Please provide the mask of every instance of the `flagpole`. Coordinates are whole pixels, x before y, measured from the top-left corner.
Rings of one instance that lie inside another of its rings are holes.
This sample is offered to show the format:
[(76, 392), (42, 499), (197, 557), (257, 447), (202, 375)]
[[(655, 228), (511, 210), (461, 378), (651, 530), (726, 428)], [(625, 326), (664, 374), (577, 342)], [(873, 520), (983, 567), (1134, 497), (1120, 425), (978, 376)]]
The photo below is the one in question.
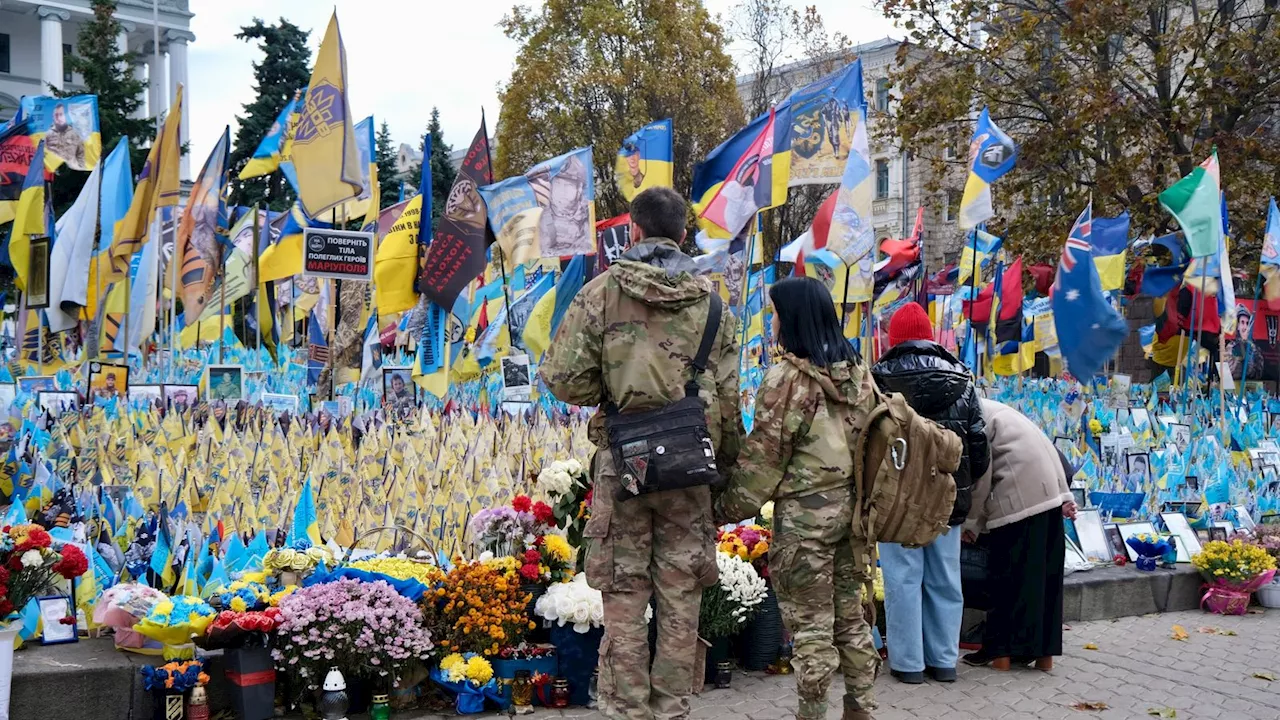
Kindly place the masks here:
[[(1242, 338), (1244, 345), (1244, 356), (1241, 381), (1242, 385), (1247, 382), (1247, 372), (1249, 368), (1253, 335), (1253, 327), (1260, 313), (1258, 306), (1263, 278), (1259, 267), (1259, 273), (1255, 281), (1255, 293), (1253, 301), (1250, 327), (1246, 330), (1247, 336)], [(1242, 408), (1248, 404), (1244, 393), (1239, 393)], [(1236, 330), (1239, 334), (1239, 326)]]
[(255, 324), (257, 328), (257, 337), (256, 348), (261, 349), (262, 340), (261, 311), (259, 296), (260, 279), (259, 274), (260, 264), (259, 260), (260, 224), (259, 204), (255, 203), (254, 207), (253, 234), (253, 245), (252, 250), (254, 283), (253, 283), (255, 307), (259, 317), (255, 317)]
[(499, 246), (499, 256), (498, 261), (501, 272), (503, 284), (504, 304), (504, 314), (509, 337), (509, 348), (514, 348), (519, 345), (513, 331), (511, 321), (511, 302), (509, 292), (509, 282), (506, 267), (506, 253)]
[[(965, 343), (973, 343), (973, 313), (976, 303), (975, 290), (977, 266), (977, 243), (976, 228), (970, 230), (972, 241), (971, 271), (969, 281), (970, 291), (969, 295), (970, 309), (967, 320), (966, 335)], [(974, 346), (975, 365), (978, 365), (976, 348)], [(978, 373), (978, 368), (971, 368), (971, 372)], [(962, 362), (965, 351), (961, 350)]]

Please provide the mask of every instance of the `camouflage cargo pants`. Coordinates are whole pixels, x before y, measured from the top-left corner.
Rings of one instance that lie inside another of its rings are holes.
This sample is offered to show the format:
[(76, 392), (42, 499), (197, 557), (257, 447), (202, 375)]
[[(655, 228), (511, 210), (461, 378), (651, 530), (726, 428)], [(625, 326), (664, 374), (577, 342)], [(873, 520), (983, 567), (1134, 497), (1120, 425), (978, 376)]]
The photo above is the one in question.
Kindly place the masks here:
[[(611, 720), (669, 720), (688, 717), (702, 588), (718, 580), (708, 487), (658, 493), (618, 502), (614, 496), (620, 486), (610, 454), (601, 451), (595, 461), (591, 518), (584, 532), (587, 553), (585, 566), (588, 582), (603, 593), (605, 635), (600, 645), (599, 684), (600, 710)], [(651, 596), (656, 600), (657, 646), (651, 669), (646, 610)]]
[(777, 541), (770, 551), (770, 574), (786, 626), (792, 633), (799, 705), (797, 716), (801, 720), (821, 720), (826, 717), (828, 688), (837, 669), (844, 675), (846, 708), (874, 710), (873, 687), (879, 660), (861, 601), (867, 576), (863, 562), (864, 550), (859, 543), (845, 539), (835, 543), (795, 539), (780, 547)]

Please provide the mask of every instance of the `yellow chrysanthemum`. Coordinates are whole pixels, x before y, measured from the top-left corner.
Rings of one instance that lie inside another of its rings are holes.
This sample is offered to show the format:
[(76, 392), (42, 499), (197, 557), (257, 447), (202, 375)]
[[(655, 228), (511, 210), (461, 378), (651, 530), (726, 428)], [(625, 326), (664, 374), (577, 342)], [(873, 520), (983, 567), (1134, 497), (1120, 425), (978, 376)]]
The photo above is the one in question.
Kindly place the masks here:
[(230, 602), (230, 609), (235, 612), (245, 612), (248, 608), (246, 601), (241, 596), (234, 596)]
[(549, 534), (544, 537), (544, 551), (553, 558), (562, 562), (567, 562), (571, 559), (573, 551), (567, 540), (559, 535)]
[(467, 678), (477, 685), (483, 685), (493, 678), (493, 668), (490, 662), (480, 655), (476, 655), (468, 660), (466, 670)]

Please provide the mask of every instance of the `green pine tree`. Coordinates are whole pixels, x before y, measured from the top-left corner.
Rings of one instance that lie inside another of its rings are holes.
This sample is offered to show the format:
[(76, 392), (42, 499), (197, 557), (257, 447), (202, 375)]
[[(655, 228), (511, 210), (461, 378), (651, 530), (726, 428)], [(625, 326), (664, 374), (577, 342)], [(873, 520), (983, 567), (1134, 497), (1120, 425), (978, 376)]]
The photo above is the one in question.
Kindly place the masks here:
[[(423, 155), (424, 162), (430, 162), (432, 185), (432, 216), (433, 224), (441, 215), (458, 172), (448, 159), (453, 147), (444, 142), (443, 135), (439, 119), (439, 109), (433, 106), (429, 123), (426, 131), (420, 140), (419, 148)], [(414, 187), (420, 188), (422, 183), (422, 164), (420, 163), (413, 174)], [(425, 146), (429, 136), (431, 144), (430, 150)]]
[[(143, 93), (147, 88), (147, 82), (135, 78), (132, 68), (138, 58), (135, 52), (120, 53), (116, 40), (123, 28), (115, 16), (117, 0), (91, 0), (93, 18), (82, 26), (78, 34), (75, 54), (63, 59), (67, 70), (83, 77), (83, 87), (75, 90), (50, 90), (59, 97), (87, 94), (97, 95), (98, 100), (99, 124), (104, 159), (122, 137), (128, 137), (132, 151), (132, 166), (135, 172), (141, 169), (146, 155), (145, 147), (155, 133), (154, 119), (132, 117), (143, 105)], [(73, 202), (89, 175), (63, 166), (55, 177), (52, 199), (56, 212), (60, 213)]]
[(376, 135), (375, 150), (375, 159), (377, 168), (380, 191), (380, 210), (398, 202), (399, 196), (400, 180), (397, 175), (396, 164), (396, 155), (388, 124), (383, 120)]
[(268, 25), (256, 17), (251, 25), (242, 26), (236, 38), (246, 41), (257, 40), (264, 57), (253, 65), (257, 97), (243, 107), (230, 159), (231, 204), (248, 206), (265, 202), (272, 210), (286, 210), (294, 199), (294, 193), (280, 172), (244, 181), (238, 179), (239, 173), (276, 120), (280, 112), (299, 90), (305, 89), (309, 85), (311, 68), (311, 52), (307, 44), (309, 34), (282, 17), (277, 24)]

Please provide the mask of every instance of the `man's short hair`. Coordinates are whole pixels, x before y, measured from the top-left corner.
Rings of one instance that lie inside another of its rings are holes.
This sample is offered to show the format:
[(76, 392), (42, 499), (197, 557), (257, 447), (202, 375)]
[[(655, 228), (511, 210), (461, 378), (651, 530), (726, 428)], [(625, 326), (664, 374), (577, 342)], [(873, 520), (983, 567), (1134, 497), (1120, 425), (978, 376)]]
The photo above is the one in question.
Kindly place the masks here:
[(671, 188), (661, 187), (653, 187), (645, 190), (635, 197), (630, 206), (631, 221), (639, 227), (647, 238), (663, 237), (679, 242), (686, 230), (687, 212), (686, 200)]

